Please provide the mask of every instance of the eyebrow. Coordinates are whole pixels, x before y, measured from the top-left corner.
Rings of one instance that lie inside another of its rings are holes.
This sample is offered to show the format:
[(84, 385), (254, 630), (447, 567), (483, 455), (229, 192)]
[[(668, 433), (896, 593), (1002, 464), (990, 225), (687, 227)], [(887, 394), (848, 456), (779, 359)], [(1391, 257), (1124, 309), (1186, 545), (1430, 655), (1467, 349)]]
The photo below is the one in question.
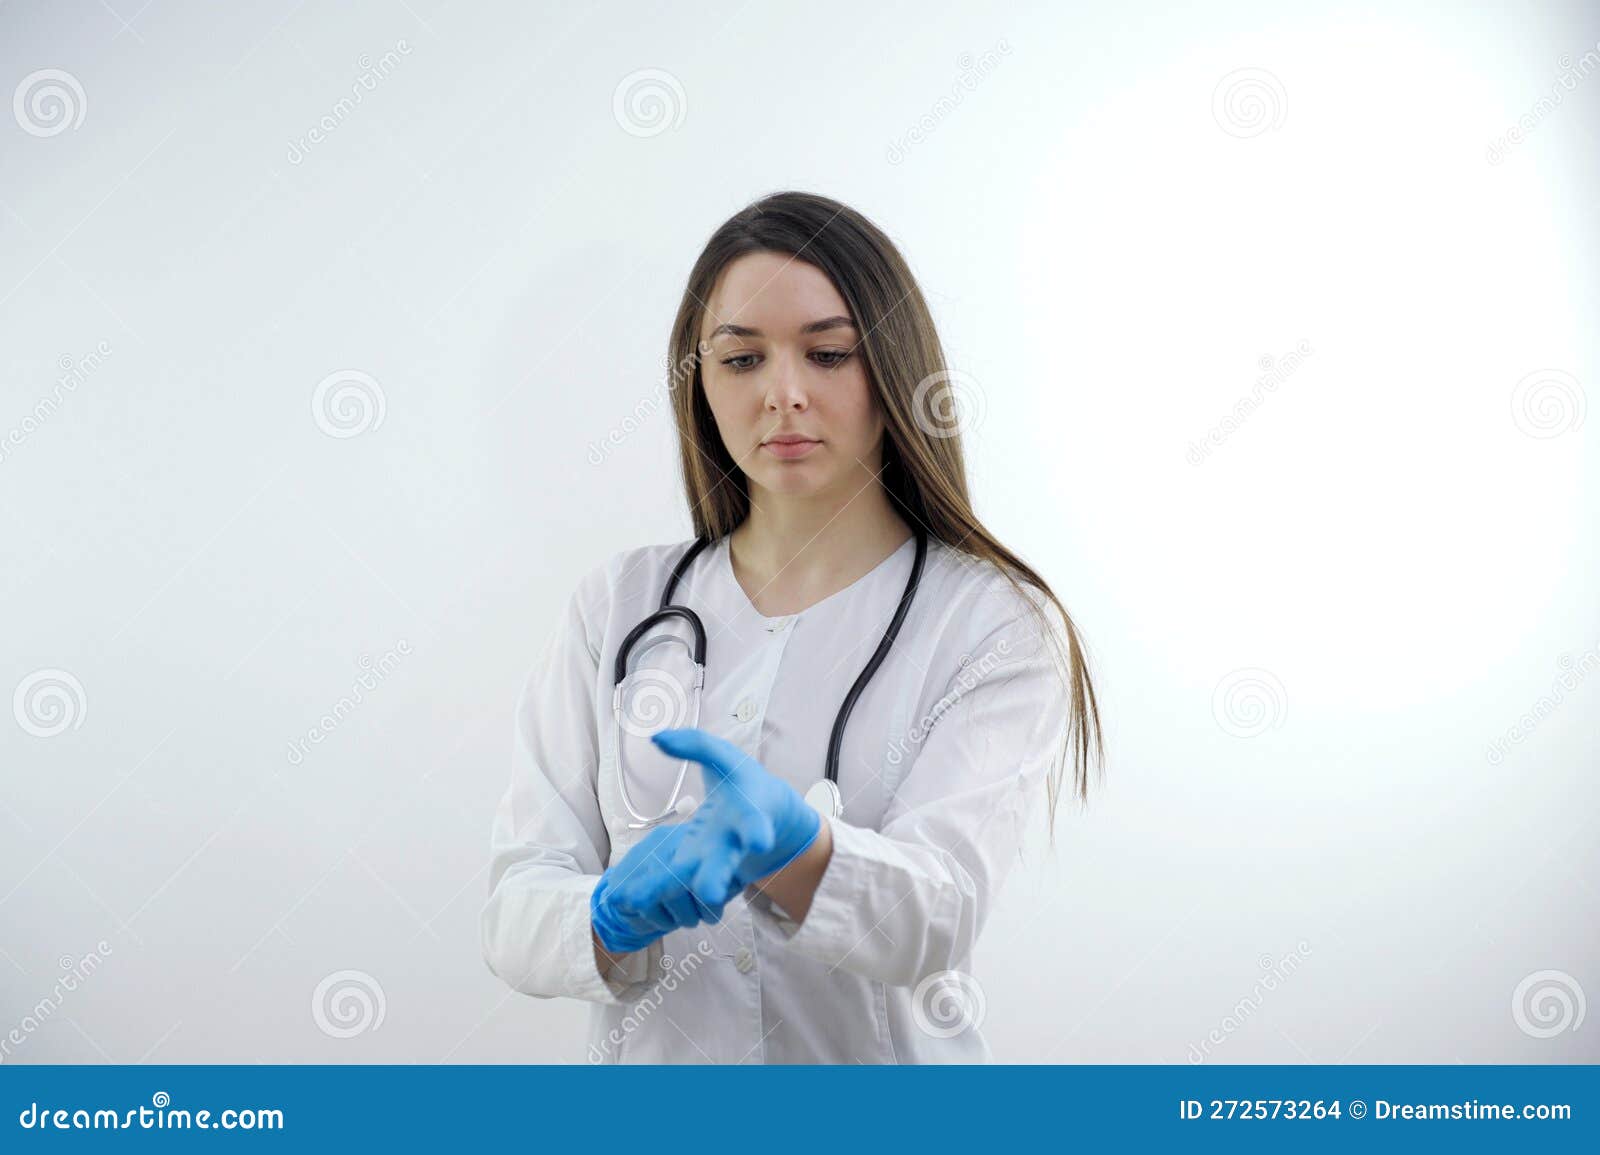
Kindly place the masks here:
[[(800, 328), (800, 334), (810, 334), (843, 327), (855, 328), (854, 322), (848, 317), (838, 315), (810, 322)], [(705, 339), (708, 341), (722, 334), (744, 337), (763, 337), (761, 330), (731, 323), (724, 323), (712, 330)]]

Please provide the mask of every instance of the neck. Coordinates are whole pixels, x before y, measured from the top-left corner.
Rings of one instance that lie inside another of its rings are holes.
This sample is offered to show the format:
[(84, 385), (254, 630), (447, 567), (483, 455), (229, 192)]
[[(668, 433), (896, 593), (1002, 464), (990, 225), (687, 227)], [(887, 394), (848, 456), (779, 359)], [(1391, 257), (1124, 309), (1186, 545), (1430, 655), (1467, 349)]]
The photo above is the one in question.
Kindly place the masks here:
[(730, 553), (736, 573), (760, 611), (774, 615), (795, 612), (848, 585), (877, 566), (912, 536), (912, 530), (875, 479), (867, 487), (841, 496), (824, 494), (797, 496), (752, 488), (751, 512), (729, 537)]

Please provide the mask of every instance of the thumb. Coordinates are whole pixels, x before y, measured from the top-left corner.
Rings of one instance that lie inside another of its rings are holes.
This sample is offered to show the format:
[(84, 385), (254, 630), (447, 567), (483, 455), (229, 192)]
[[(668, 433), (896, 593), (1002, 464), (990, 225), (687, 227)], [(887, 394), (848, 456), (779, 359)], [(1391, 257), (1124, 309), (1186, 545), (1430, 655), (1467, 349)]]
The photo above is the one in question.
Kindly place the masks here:
[(699, 728), (665, 729), (651, 735), (651, 739), (661, 750), (676, 758), (695, 761), (705, 768), (708, 790), (712, 787), (714, 781), (734, 777), (748, 757), (742, 750), (725, 740)]

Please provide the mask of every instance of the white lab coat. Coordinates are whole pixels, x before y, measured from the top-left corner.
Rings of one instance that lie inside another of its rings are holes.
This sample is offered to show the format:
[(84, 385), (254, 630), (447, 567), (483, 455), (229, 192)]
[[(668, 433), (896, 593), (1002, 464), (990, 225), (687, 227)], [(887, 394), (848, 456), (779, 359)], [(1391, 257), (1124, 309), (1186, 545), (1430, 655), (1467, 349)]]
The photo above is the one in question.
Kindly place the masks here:
[[(1045, 773), (1060, 751), (1067, 721), (1066, 692), (1049, 649), (1063, 642), (1057, 615), (1048, 638), (1028, 602), (994, 568), (931, 538), (919, 589), (899, 635), (851, 713), (838, 765), (844, 817), (833, 822), (833, 854), (802, 925), (753, 889), (729, 902), (721, 923), (674, 931), (606, 976), (599, 973), (591, 946), (589, 901), (600, 873), (637, 841), (617, 792), (612, 694), (615, 656), (622, 637), (659, 605), (666, 581), (690, 541), (625, 550), (583, 576), (546, 651), (526, 681), (517, 710), (512, 778), (492, 824), (489, 898), (481, 915), (482, 950), (489, 968), (514, 990), (536, 997), (575, 997), (593, 1002), (588, 1062), (844, 1063), (986, 1062), (991, 1056), (980, 1030), (985, 998), (970, 957), (998, 889), (1016, 859), (1026, 812), (1046, 804)], [(911, 539), (860, 580), (797, 614), (768, 618), (757, 611), (734, 576), (725, 537), (702, 551), (680, 581), (674, 600), (697, 611), (708, 633), (701, 727), (748, 751), (802, 794), (821, 776), (836, 711), (881, 638), (908, 580), (916, 546)], [(649, 814), (663, 806), (678, 766), (647, 740), (653, 729), (696, 723), (669, 710), (655, 724), (620, 734), (634, 801)], [(665, 686), (669, 707), (689, 660), (680, 645), (646, 647), (642, 638), (630, 657), (628, 689)], [(691, 763), (684, 790), (703, 796), (699, 766)], [(648, 635), (690, 632), (676, 619)]]

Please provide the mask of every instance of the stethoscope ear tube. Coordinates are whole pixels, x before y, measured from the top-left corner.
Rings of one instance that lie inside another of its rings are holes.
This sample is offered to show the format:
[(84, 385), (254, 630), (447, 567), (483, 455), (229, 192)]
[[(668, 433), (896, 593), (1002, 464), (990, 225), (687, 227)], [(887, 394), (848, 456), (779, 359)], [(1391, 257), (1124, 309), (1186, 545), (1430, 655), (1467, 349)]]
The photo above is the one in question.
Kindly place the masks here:
[[(654, 815), (648, 815), (638, 809), (631, 796), (623, 763), (622, 687), (620, 683), (613, 688), (613, 738), (617, 780), (620, 797), (632, 820), (627, 823), (628, 829), (646, 829), (673, 818), (687, 817), (697, 805), (697, 800), (683, 793), (683, 786), (690, 767), (689, 759), (682, 760), (666, 808)], [(693, 711), (685, 724), (691, 728), (698, 725), (703, 692), (704, 666), (697, 664), (693, 689)]]
[(632, 649), (638, 638), (658, 623), (672, 617), (680, 617), (687, 621), (694, 636), (694, 640), (691, 652), (693, 660), (703, 673), (707, 646), (706, 633), (700, 618), (693, 610), (685, 606), (673, 606), (669, 605), (657, 610), (637, 624), (625, 637), (619, 647), (614, 664), (614, 687), (619, 687), (626, 675), (626, 665)]
[(631, 829), (647, 829), (671, 818), (686, 816), (696, 804), (694, 799), (681, 793), (690, 765), (688, 760), (682, 761), (666, 808), (657, 814), (648, 815), (639, 810), (632, 799), (623, 765), (622, 684), (627, 675), (627, 661), (639, 637), (660, 622), (678, 616), (689, 624), (693, 637), (692, 644), (672, 634), (652, 641), (649, 645), (677, 642), (689, 650), (694, 663), (693, 710), (685, 725), (691, 728), (698, 726), (702, 703), (707, 642), (705, 629), (699, 616), (687, 606), (664, 605), (632, 628), (619, 647), (614, 667), (613, 711), (616, 770), (620, 797), (632, 820), (626, 824)]
[[(916, 532), (916, 552), (910, 576), (894, 615), (875, 652), (850, 689), (837, 715), (830, 737), (825, 766), (825, 782), (837, 784), (839, 759), (846, 724), (856, 701), (886, 656), (895, 639), (908, 612), (920, 580), (927, 549), (927, 535), (919, 528)], [(835, 784), (834, 801), (838, 805), (838, 792)]]

